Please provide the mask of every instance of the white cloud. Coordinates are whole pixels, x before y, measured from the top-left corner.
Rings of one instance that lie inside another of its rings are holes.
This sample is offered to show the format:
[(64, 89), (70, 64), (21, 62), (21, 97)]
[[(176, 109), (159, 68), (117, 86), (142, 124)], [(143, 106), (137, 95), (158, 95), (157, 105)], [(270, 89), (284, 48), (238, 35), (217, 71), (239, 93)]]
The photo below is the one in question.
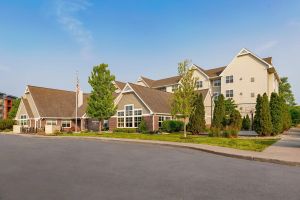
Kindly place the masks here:
[(67, 0), (57, 0), (56, 3), (56, 13), (57, 19), (60, 24), (62, 24), (63, 28), (67, 31), (73, 36), (77, 43), (81, 45), (81, 54), (84, 59), (88, 59), (92, 57), (92, 42), (93, 38), (91, 32), (87, 29), (85, 28), (83, 23), (76, 15), (78, 12), (86, 10), (91, 4), (86, 0), (75, 0), (71, 1)]
[(264, 52), (273, 48), (278, 44), (278, 41), (276, 40), (272, 40), (274, 41), (270, 41), (261, 45), (256, 48), (255, 52), (260, 53)]

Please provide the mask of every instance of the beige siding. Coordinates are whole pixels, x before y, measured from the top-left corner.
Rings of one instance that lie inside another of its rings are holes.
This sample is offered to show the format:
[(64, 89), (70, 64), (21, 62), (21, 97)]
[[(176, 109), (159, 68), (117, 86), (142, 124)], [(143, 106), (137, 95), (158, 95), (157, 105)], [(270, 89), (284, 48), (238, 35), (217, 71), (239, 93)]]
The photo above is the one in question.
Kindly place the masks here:
[(121, 98), (117, 106), (117, 110), (124, 110), (124, 106), (129, 104), (133, 104), (134, 105), (134, 109), (142, 109), (143, 114), (149, 114), (150, 112), (149, 110), (139, 98), (133, 93), (125, 93)]
[(33, 114), (34, 118), (38, 118), (39, 116), (37, 109), (34, 103), (34, 101), (30, 93), (26, 94), (25, 93), (25, 98), (27, 99)]
[(16, 119), (20, 119), (21, 117), (21, 115), (27, 115), (29, 117), (27, 112), (25, 108), (25, 106), (22, 100), (21, 103), (20, 103), (16, 117)]
[(202, 81), (203, 83), (203, 87), (198, 89), (201, 89), (199, 90), (205, 89), (209, 89), (210, 87), (210, 82), (208, 78), (206, 77), (208, 76), (206, 76), (198, 70), (194, 70), (193, 74), (193, 78), (194, 78), (198, 81)]
[[(233, 90), (234, 94), (233, 100), (238, 104), (241, 113), (245, 112), (248, 113), (253, 110), (253, 106), (256, 102), (256, 98), (257, 94), (269, 93), (268, 92), (269, 85), (267, 67), (268, 66), (257, 59), (250, 55), (242, 55), (244, 56), (239, 56), (235, 58), (229, 66), (223, 71), (221, 81), (221, 91), (226, 97), (226, 90)], [(226, 76), (229, 76), (232, 75), (234, 80), (233, 83), (226, 83)], [(254, 77), (254, 82), (251, 82), (251, 77)], [(254, 97), (251, 97), (251, 93), (254, 93)]]

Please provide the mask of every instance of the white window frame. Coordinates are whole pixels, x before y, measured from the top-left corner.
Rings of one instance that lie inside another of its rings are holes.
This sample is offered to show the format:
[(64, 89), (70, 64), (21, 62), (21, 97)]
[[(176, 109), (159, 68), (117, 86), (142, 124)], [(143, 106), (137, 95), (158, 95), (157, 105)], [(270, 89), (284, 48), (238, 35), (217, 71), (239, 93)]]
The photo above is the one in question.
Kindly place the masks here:
[(158, 117), (158, 127), (161, 128), (163, 121), (170, 120), (173, 118), (170, 116), (165, 116), (161, 115), (159, 116)]
[[(72, 121), (70, 120), (62, 120), (61, 123), (61, 127), (64, 128), (71, 128), (72, 124)], [(69, 124), (69, 126), (67, 126), (63, 127), (64, 124)]]
[[(57, 120), (46, 120), (46, 125), (57, 125)], [(53, 124), (53, 122), (54, 122), (54, 123)]]
[(198, 89), (203, 87), (203, 81), (200, 80), (196, 81), (196, 85), (195, 83), (196, 89)]
[(25, 114), (24, 114), (20, 116), (20, 125), (23, 126), (27, 126), (28, 124), (28, 116)]
[(233, 83), (234, 82), (233, 75), (229, 75), (231, 76), (226, 76), (226, 83)]
[(218, 100), (217, 99), (220, 94), (220, 92), (213, 92), (213, 94), (214, 98), (213, 96), (214, 100)]
[(221, 80), (219, 79), (215, 80), (213, 80), (213, 87), (221, 87)]
[[(117, 111), (117, 128), (138, 128), (140, 122), (141, 122), (143, 113), (143, 110), (139, 108), (140, 109), (135, 109), (134, 106), (134, 104), (126, 104), (125, 106), (124, 104), (124, 109), (122, 110)], [(128, 107), (131, 106), (132, 108), (131, 113), (132, 111), (131, 115), (128, 115), (128, 113), (126, 113), (126, 108)], [(132, 122), (132, 126), (127, 126), (126, 119), (131, 120), (130, 123), (131, 124)], [(139, 122), (137, 123), (136, 124), (137, 119)]]
[(233, 98), (234, 96), (234, 91), (232, 90), (226, 90), (226, 98)]

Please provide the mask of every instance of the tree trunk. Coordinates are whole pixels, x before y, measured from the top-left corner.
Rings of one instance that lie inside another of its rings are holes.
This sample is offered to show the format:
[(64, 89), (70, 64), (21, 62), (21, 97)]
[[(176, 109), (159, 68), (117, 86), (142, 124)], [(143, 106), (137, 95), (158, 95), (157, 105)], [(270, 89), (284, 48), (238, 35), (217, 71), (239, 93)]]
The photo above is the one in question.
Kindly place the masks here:
[(102, 131), (102, 120), (99, 120), (99, 132), (101, 135)]
[(187, 136), (186, 130), (186, 126), (187, 122), (186, 124), (186, 118), (184, 118), (184, 138), (188, 137)]

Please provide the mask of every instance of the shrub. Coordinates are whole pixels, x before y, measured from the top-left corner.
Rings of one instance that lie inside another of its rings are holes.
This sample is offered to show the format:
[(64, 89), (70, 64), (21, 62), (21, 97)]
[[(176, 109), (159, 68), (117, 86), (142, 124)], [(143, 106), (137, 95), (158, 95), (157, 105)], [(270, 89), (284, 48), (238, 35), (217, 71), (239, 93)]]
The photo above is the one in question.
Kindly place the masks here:
[(117, 132), (121, 133), (119, 132), (128, 133), (136, 133), (137, 131), (137, 129), (133, 128), (117, 128), (112, 131), (117, 133)]
[(242, 124), (242, 120), (240, 112), (237, 110), (233, 110), (231, 114), (230, 113), (229, 124), (231, 128), (239, 131), (241, 128)]
[(4, 120), (0, 120), (0, 130), (11, 129), (12, 129), (14, 124), (15, 124), (15, 121), (11, 119), (6, 119)]
[(138, 127), (138, 132), (143, 133), (147, 133), (148, 131), (147, 125), (145, 119), (144, 121), (143, 117)]
[(237, 138), (238, 134), (238, 130), (234, 129), (226, 129), (228, 130), (224, 130), (222, 136), (228, 138)]
[(250, 130), (251, 124), (251, 122), (248, 114), (243, 118), (242, 125), (242, 129), (245, 130)]
[(293, 106), (292, 108), (291, 106), (290, 113), (293, 125), (297, 126), (295, 125), (300, 124), (300, 106)]
[(282, 103), (283, 103), (280, 99), (280, 98), (277, 93), (273, 92), (271, 95), (270, 104), (270, 108), (271, 118), (273, 129), (273, 134), (277, 135), (283, 131), (283, 122), (284, 120), (282, 116)]
[(271, 134), (273, 130), (271, 118), (269, 103), (268, 97), (266, 93), (264, 93), (262, 99), (261, 116), (261, 133), (263, 136), (267, 136), (271, 135)]
[(184, 122), (175, 120), (165, 120), (167, 121), (163, 121), (161, 129), (165, 132), (169, 132), (169, 133), (182, 131), (184, 126)]
[(212, 137), (220, 137), (221, 135), (221, 129), (219, 128), (212, 127), (209, 132), (209, 136)]

